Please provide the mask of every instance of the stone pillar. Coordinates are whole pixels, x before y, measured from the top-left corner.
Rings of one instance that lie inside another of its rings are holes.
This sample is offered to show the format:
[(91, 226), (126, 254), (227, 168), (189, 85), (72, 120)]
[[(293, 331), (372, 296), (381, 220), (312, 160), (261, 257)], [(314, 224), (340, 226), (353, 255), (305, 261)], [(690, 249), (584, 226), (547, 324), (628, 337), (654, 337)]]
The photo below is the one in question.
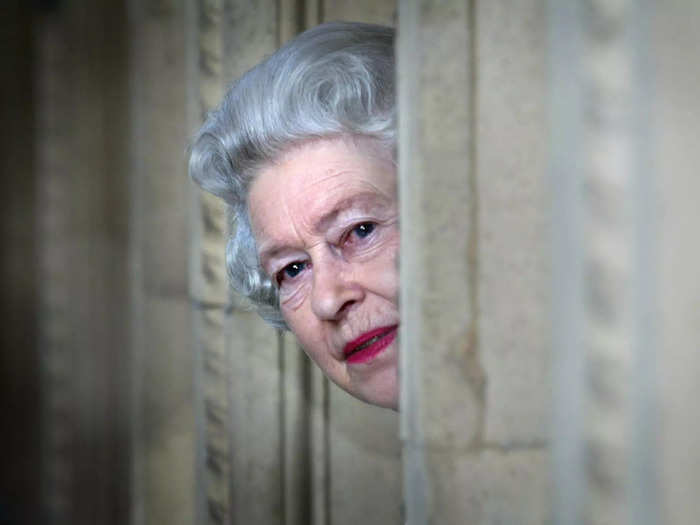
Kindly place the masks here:
[(552, 176), (555, 228), (554, 351), (557, 359), (555, 401), (555, 471), (558, 494), (556, 512), (559, 523), (657, 523), (659, 519), (656, 471), (656, 349), (659, 325), (655, 302), (657, 285), (655, 239), (658, 202), (652, 175), (650, 129), (651, 89), (649, 9), (646, 3), (562, 2), (552, 6)]
[(106, 2), (99, 5), (58, 5), (37, 20), (37, 195), (39, 214), (37, 218), (38, 275), (41, 281), (38, 330), (42, 359), (42, 491), (46, 523), (122, 523), (128, 519), (128, 401), (128, 300), (127, 184), (127, 121), (126, 58), (124, 42), (125, 12), (120, 2)]
[(694, 50), (700, 46), (700, 33), (696, 30), (700, 16), (700, 3), (675, 0), (662, 4), (648, 2), (650, 42), (646, 47), (649, 51), (649, 70), (656, 75), (644, 83), (655, 96), (641, 103), (651, 111), (652, 167), (655, 173), (651, 195), (658, 207), (650, 233), (655, 236), (657, 284), (655, 317), (650, 318), (657, 326), (657, 352), (649, 356), (648, 367), (658, 367), (656, 372), (643, 377), (657, 393), (658, 416), (651, 421), (658, 450), (656, 465), (658, 497), (658, 524), (689, 525), (696, 522), (700, 512), (700, 499), (695, 488), (700, 486), (700, 425), (696, 416), (696, 400), (700, 394), (697, 372), (700, 368), (700, 280), (700, 245), (697, 240), (700, 223), (700, 209), (696, 198), (700, 191), (700, 180), (697, 167), (700, 163), (700, 101), (697, 95), (697, 86), (700, 81), (700, 63)]
[[(224, 237), (226, 230), (226, 219), (224, 206), (212, 196), (191, 188), (190, 193), (190, 246), (189, 289), (192, 314), (195, 362), (195, 405), (197, 432), (197, 494), (195, 523), (231, 523), (231, 438), (229, 357), (227, 353), (224, 325), (229, 303), (224, 262)], [(201, 117), (219, 101), (223, 90), (222, 68), (224, 12), (223, 1), (188, 1), (189, 12), (187, 16), (188, 102), (188, 128), (193, 129), (201, 121)]]
[(130, 82), (131, 106), (130, 250), (132, 333), (133, 416), (132, 423), (133, 464), (132, 479), (132, 524), (149, 525), (154, 523), (193, 524), (195, 519), (195, 422), (193, 406), (193, 380), (192, 321), (188, 291), (189, 183), (186, 171), (187, 119), (185, 42), (186, 18), (185, 2), (177, 0), (135, 1), (129, 2), (130, 50), (131, 65)]
[(548, 273), (545, 168), (546, 123), (542, 97), (546, 61), (542, 2), (487, 2), (410, 0), (400, 3), (398, 56), (399, 152), (402, 242), (401, 253), (402, 354), (401, 365), (401, 438), (403, 442), (404, 494), (408, 523), (547, 523), (550, 514), (547, 436), (549, 429)]

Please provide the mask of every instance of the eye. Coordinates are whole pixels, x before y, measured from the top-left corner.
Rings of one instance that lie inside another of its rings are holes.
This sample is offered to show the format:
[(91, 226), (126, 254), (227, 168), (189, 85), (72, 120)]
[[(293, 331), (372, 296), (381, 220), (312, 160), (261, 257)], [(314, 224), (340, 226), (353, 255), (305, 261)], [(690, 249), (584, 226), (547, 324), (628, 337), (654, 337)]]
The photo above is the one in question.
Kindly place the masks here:
[(296, 261), (289, 264), (276, 274), (278, 284), (281, 284), (284, 280), (289, 279), (293, 279), (306, 268), (307, 264), (308, 263), (300, 261)]
[(352, 229), (353, 233), (358, 237), (362, 239), (366, 238), (368, 236), (373, 232), (375, 228), (375, 224), (371, 222), (366, 222), (359, 224)]

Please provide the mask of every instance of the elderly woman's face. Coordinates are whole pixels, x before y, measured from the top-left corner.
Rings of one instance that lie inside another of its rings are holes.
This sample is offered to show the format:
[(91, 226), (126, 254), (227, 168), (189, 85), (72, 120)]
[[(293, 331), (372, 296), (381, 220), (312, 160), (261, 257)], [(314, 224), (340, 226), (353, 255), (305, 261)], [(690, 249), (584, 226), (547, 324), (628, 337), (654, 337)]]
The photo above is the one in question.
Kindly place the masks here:
[(263, 169), (252, 185), (249, 204), (252, 223), (262, 267), (278, 285), (282, 315), (306, 351), (331, 380), (356, 397), (377, 405), (394, 408), (398, 405), (397, 369), (398, 357), (397, 335), (399, 322), (397, 262), (399, 239), (395, 168), (390, 155), (370, 139), (345, 139), (337, 138), (308, 142), (289, 151), (278, 162)]

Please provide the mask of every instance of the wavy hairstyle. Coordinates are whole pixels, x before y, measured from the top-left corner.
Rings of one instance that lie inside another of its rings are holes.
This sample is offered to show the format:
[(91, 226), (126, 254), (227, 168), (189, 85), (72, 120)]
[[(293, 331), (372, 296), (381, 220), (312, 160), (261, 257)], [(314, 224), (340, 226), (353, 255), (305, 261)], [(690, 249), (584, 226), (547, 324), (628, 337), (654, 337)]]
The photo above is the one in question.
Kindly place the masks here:
[(189, 169), (191, 178), (204, 189), (220, 197), (229, 205), (235, 227), (226, 248), (226, 263), (232, 287), (240, 294), (249, 299), (262, 317), (277, 327), (287, 328), (280, 312), (276, 285), (261, 269), (248, 213), (248, 192), (257, 172), (277, 159), (290, 148), (308, 140), (338, 136), (367, 136), (376, 139), (395, 155), (396, 121), (394, 86), (394, 29), (370, 24), (337, 22), (322, 24), (299, 35), (244, 75), (230, 87), (219, 107), (209, 113), (203, 125), (194, 138), (190, 152)]

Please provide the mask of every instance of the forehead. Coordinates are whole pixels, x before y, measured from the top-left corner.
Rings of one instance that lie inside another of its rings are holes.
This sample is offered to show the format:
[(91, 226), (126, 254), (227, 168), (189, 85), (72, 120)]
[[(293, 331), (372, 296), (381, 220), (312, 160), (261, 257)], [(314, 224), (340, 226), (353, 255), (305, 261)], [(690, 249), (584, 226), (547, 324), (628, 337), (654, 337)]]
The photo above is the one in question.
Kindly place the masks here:
[(300, 232), (311, 231), (319, 220), (349, 207), (373, 206), (382, 201), (387, 205), (396, 201), (396, 179), (394, 163), (389, 152), (370, 139), (333, 138), (308, 142), (292, 149), (276, 162), (262, 169), (251, 186), (249, 204), (252, 226), (258, 242), (278, 237), (291, 227)]

